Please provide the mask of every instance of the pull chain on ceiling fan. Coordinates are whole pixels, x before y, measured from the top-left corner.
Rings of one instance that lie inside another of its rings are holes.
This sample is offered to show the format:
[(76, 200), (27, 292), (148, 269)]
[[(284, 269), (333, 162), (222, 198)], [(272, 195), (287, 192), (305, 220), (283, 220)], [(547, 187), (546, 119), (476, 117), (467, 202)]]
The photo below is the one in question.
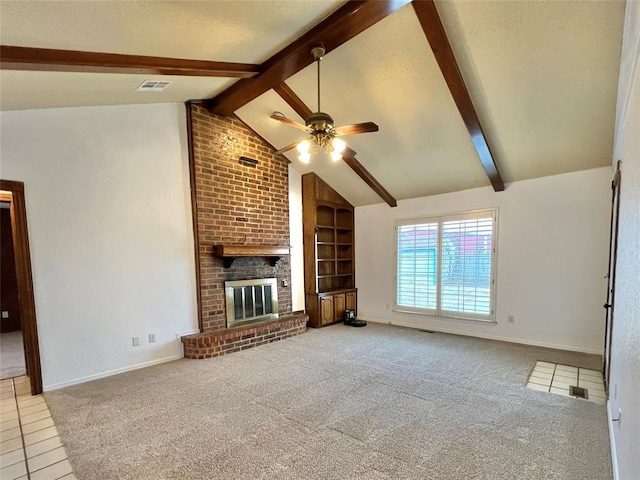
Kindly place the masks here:
[(378, 127), (374, 122), (369, 122), (333, 127), (334, 121), (330, 115), (321, 111), (320, 82), (320, 63), (326, 51), (323, 47), (314, 47), (311, 52), (317, 65), (317, 99), (318, 111), (309, 116), (305, 121), (305, 126), (288, 118), (279, 112), (274, 112), (270, 117), (275, 120), (306, 131), (310, 134), (308, 138), (301, 140), (279, 150), (275, 153), (280, 154), (290, 150), (296, 148), (299, 154), (299, 160), (308, 165), (312, 154), (321, 151), (327, 151), (334, 162), (342, 159), (342, 153), (346, 147), (346, 143), (338, 137), (348, 135), (378, 131)]

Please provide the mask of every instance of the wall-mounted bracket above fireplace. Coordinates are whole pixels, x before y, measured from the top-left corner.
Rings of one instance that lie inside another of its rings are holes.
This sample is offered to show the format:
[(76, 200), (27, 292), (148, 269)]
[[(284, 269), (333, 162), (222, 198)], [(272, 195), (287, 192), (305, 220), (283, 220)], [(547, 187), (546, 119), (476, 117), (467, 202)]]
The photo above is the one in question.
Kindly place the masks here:
[(290, 255), (290, 246), (256, 245), (245, 245), (223, 244), (213, 245), (213, 256), (223, 258), (224, 268), (229, 268), (237, 257), (265, 257), (270, 261), (270, 265), (274, 266), (281, 257)]

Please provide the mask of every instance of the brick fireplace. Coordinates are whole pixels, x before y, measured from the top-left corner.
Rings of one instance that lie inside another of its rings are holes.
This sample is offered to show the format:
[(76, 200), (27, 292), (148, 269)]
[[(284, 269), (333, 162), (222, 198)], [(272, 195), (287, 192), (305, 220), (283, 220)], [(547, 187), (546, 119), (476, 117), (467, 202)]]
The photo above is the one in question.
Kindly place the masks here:
[[(247, 335), (254, 335), (239, 341), (250, 340), (240, 347), (251, 346), (265, 340), (279, 339), (306, 331), (306, 315), (292, 314), (290, 258), (286, 254), (275, 262), (260, 256), (247, 256), (235, 258), (230, 266), (214, 254), (214, 246), (223, 244), (289, 246), (289, 232), (288, 162), (282, 156), (274, 155), (272, 148), (235, 117), (219, 117), (196, 105), (191, 105), (191, 123), (193, 158), (192, 186), (195, 190), (199, 268), (201, 334), (183, 337), (186, 357), (215, 356), (211, 345), (223, 346), (233, 344)], [(275, 278), (277, 282), (278, 312), (282, 325), (273, 325), (263, 328), (256, 324), (239, 325), (231, 329), (227, 328), (227, 314), (224, 282), (265, 278)], [(218, 354), (233, 350), (219, 348)]]

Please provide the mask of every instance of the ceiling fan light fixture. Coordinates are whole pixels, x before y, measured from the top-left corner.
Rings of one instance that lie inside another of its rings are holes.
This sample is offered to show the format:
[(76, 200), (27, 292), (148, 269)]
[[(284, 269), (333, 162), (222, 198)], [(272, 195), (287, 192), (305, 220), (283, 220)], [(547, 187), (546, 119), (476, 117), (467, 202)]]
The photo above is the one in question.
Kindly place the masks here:
[(321, 111), (320, 98), (320, 63), (326, 51), (323, 47), (317, 47), (311, 50), (317, 65), (317, 90), (318, 98), (317, 111), (309, 115), (305, 120), (305, 124), (303, 125), (286, 117), (280, 112), (273, 112), (269, 117), (280, 122), (308, 132), (309, 137), (297, 143), (293, 143), (282, 149), (276, 151), (277, 155), (296, 148), (299, 154), (299, 160), (307, 165), (310, 161), (311, 155), (322, 152), (329, 154), (332, 160), (336, 162), (343, 158), (342, 154), (346, 147), (346, 142), (336, 137), (378, 131), (378, 126), (372, 122), (345, 125), (338, 127), (334, 127), (334, 119), (328, 114)]
[(305, 164), (309, 164), (310, 162), (311, 154), (309, 153), (300, 153), (298, 157), (301, 162)]
[(322, 112), (316, 112), (311, 115), (306, 119), (305, 123), (312, 131), (319, 132), (328, 133), (333, 132), (333, 126), (334, 122), (332, 117), (326, 113)]
[(301, 155), (305, 154), (309, 155), (311, 147), (311, 142), (307, 139), (306, 139), (299, 142), (296, 148), (297, 150)]
[(341, 154), (345, 149), (346, 148), (346, 144), (342, 139), (335, 137), (332, 140), (332, 142), (333, 152), (337, 152)]
[(346, 147), (346, 143), (339, 138), (333, 137), (331, 141), (330, 151), (330, 155), (333, 162), (336, 162), (342, 159), (342, 153)]

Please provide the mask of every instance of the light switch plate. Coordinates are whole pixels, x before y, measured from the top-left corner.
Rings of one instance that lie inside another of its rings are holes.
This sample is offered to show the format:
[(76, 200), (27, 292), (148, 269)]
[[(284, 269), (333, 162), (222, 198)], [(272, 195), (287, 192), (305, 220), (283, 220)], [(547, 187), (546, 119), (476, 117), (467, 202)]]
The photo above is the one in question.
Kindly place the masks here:
[(5, 319), (9, 318), (9, 312), (7, 311), (2, 311), (2, 315), (1, 313), (3, 319)]

